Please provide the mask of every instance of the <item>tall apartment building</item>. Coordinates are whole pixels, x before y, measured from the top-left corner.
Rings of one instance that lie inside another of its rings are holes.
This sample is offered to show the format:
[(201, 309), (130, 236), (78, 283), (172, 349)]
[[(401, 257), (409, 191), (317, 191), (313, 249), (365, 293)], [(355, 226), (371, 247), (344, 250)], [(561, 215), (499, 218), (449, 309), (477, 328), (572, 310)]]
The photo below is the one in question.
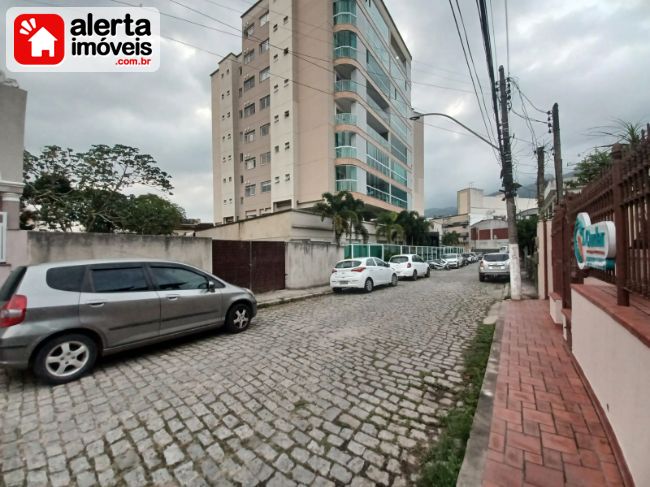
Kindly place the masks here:
[(423, 124), (411, 120), (411, 56), (382, 0), (260, 0), (242, 15), (242, 52), (225, 57), (211, 76), (213, 131), (214, 216), (216, 223), (227, 223), (285, 209), (309, 207), (322, 200), (322, 193), (348, 190), (373, 207), (396, 211), (405, 209), (423, 212)]

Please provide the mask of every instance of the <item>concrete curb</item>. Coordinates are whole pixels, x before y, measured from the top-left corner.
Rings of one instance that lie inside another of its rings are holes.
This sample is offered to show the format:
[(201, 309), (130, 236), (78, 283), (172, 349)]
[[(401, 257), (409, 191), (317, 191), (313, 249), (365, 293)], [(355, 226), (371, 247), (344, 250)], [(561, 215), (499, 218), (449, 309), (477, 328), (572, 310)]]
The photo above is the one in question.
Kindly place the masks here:
[(258, 303), (257, 309), (262, 309), (278, 305), (283, 304), (304, 300), (325, 295), (332, 294), (331, 290), (327, 291), (323, 291), (301, 295), (292, 297), (280, 298), (273, 299), (265, 302)]
[(504, 319), (502, 308), (504, 301), (500, 301), (493, 305), (483, 323), (484, 325), (496, 322), (496, 327), (477, 407), (474, 416), (472, 427), (466, 449), (465, 455), (457, 481), (457, 486), (473, 487), (482, 484), (482, 478), (488, 447), (497, 377), (501, 347), (501, 343), (504, 325)]

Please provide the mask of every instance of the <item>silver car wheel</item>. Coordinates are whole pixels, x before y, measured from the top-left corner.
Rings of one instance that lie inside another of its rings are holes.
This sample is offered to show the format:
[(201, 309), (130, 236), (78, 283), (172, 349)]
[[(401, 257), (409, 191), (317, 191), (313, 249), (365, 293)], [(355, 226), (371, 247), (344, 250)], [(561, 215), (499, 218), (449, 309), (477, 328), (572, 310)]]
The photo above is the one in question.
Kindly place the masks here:
[(234, 326), (238, 329), (243, 329), (247, 327), (250, 320), (248, 313), (248, 309), (241, 307), (243, 308), (236, 309), (234, 313), (233, 322)]
[(89, 360), (90, 354), (88, 347), (84, 343), (77, 341), (69, 341), (58, 344), (50, 350), (45, 359), (45, 365), (48, 372), (56, 377), (67, 377), (75, 374), (85, 367)]

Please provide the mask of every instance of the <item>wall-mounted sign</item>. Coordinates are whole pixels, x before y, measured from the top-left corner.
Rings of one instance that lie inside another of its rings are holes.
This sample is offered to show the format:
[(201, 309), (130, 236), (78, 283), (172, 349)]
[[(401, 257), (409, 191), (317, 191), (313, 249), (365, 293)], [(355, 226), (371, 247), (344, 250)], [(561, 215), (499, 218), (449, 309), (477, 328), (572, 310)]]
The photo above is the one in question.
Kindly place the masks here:
[(605, 221), (592, 224), (588, 213), (579, 213), (575, 224), (574, 235), (574, 252), (579, 269), (591, 268), (605, 270), (614, 269), (615, 265), (616, 247), (616, 241), (615, 226), (614, 222), (609, 221)]

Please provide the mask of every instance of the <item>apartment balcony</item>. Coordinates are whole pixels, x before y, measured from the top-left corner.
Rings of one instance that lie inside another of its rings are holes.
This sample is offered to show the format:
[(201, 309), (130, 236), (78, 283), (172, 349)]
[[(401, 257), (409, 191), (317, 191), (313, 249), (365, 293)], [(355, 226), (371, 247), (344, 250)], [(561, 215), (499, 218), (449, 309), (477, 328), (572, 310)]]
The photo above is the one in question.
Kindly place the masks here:
[(357, 181), (355, 180), (337, 180), (336, 183), (336, 191), (342, 191), (357, 192)]
[(355, 114), (349, 113), (339, 113), (335, 115), (335, 124), (338, 125), (342, 124), (347, 125), (357, 125), (357, 117)]
[(350, 46), (339, 46), (334, 49), (334, 59), (348, 58), (358, 60), (358, 51), (356, 47)]
[(353, 146), (339, 146), (335, 148), (336, 154), (336, 158), (357, 158), (357, 148)]
[(372, 126), (368, 124), (366, 129), (368, 134), (373, 140), (377, 142), (388, 151), (390, 152), (391, 148), (389, 141), (377, 132)]
[(335, 92), (348, 92), (359, 93), (359, 84), (354, 81), (349, 79), (340, 80), (335, 82)]
[(366, 101), (371, 108), (386, 122), (390, 124), (390, 114), (375, 101), (370, 95), (366, 96)]

